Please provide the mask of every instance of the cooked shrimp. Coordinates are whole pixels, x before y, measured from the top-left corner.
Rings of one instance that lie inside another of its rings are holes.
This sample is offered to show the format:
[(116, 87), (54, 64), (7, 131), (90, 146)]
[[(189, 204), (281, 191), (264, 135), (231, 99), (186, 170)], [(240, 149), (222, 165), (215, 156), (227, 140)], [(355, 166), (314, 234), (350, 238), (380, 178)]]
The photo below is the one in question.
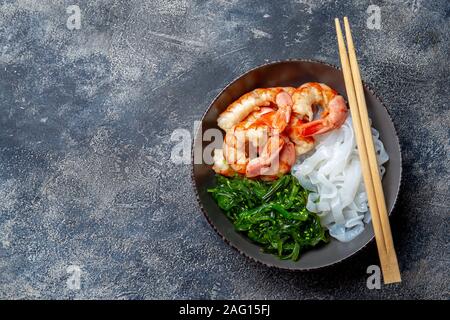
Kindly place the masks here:
[(247, 118), (238, 125), (239, 129), (244, 128), (246, 131), (246, 135), (249, 141), (254, 147), (261, 146), (266, 142), (269, 135), (277, 135), (284, 131), (290, 121), (291, 113), (292, 99), (289, 93), (285, 92), (280, 92), (276, 98), (278, 109), (274, 109), (269, 107), (264, 107), (257, 111), (252, 112)]
[[(273, 130), (272, 125), (274, 117), (276, 112), (273, 108), (265, 107), (260, 110), (261, 111), (256, 111), (250, 114), (248, 118), (241, 123), (245, 129), (247, 141), (249, 142), (249, 153), (250, 158), (254, 158), (257, 153), (261, 152)], [(239, 125), (240, 129), (242, 127)]]
[(225, 136), (223, 147), (223, 154), (225, 159), (232, 169), (238, 173), (245, 174), (247, 164), (249, 160), (246, 154), (246, 138), (245, 131), (240, 130), (236, 130), (236, 125), (230, 130), (228, 130)]
[(213, 158), (214, 160), (214, 164), (212, 168), (215, 172), (222, 175), (231, 177), (235, 175), (236, 173), (228, 164), (224, 156), (223, 151), (222, 149), (215, 149)]
[(266, 118), (268, 114), (272, 114), (276, 111), (273, 108), (269, 107), (263, 107), (259, 109), (259, 110), (251, 112), (247, 117), (238, 124), (237, 123), (236, 128), (243, 129), (247, 129), (253, 126), (257, 123), (261, 123), (263, 117)]
[(260, 176), (260, 180), (269, 181), (278, 179), (280, 176), (289, 172), (294, 164), (296, 160), (296, 153), (295, 148), (293, 143), (288, 140), (282, 149), (280, 153), (278, 165), (278, 170), (276, 170), (276, 163), (272, 168), (272, 173), (268, 170), (264, 172), (265, 175)]
[(336, 95), (324, 109), (321, 115), (321, 118), (301, 125), (299, 129), (301, 136), (308, 137), (328, 132), (331, 130), (339, 128), (345, 121), (347, 117), (348, 113), (347, 107), (344, 99), (341, 95)]
[(303, 136), (303, 130), (302, 125), (306, 123), (295, 116), (292, 116), (290, 121), (286, 129), (286, 133), (291, 140), (295, 145), (296, 156), (298, 156), (308, 152), (314, 147), (315, 142), (313, 137), (307, 137)]
[(246, 170), (246, 176), (249, 177), (265, 176), (269, 179), (274, 178), (281, 174), (287, 173), (295, 162), (295, 151), (293, 143), (286, 137), (282, 136), (272, 136), (267, 142), (262, 151), (259, 157), (256, 158), (249, 161)]
[(336, 91), (324, 84), (315, 82), (310, 82), (302, 85), (296, 89), (292, 96), (293, 103), (292, 110), (297, 116), (308, 121), (312, 121), (314, 112), (312, 107), (320, 105), (325, 111), (328, 108), (329, 104), (338, 94)]
[(291, 96), (286, 92), (282, 92), (276, 95), (276, 104), (278, 108), (274, 115), (272, 122), (272, 127), (275, 133), (279, 133), (283, 132), (290, 120), (291, 114), (291, 110), (293, 103)]
[(285, 143), (285, 144), (283, 148), (280, 153), (279, 165), (279, 169), (277, 175), (284, 174), (290, 171), (291, 168), (294, 164), (296, 160), (296, 153), (294, 144), (286, 138)]
[(258, 153), (260, 153), (266, 143), (269, 136), (274, 115), (276, 112), (273, 108), (267, 107), (263, 107), (258, 110), (254, 111), (243, 120), (226, 132), (223, 149), (224, 157), (233, 170), (241, 174), (245, 174), (246, 167), (249, 160), (257, 157)]
[[(214, 151), (214, 171), (227, 176), (231, 176), (237, 173), (246, 175), (248, 177), (259, 177), (264, 180), (276, 179), (279, 175), (289, 172), (296, 159), (296, 155), (301, 155), (311, 150), (314, 146), (314, 140), (313, 136), (324, 133), (341, 126), (347, 116), (347, 109), (344, 99), (334, 90), (324, 84), (311, 82), (303, 85), (296, 89), (289, 87), (281, 87), (261, 89), (256, 89), (244, 95), (229, 106), (218, 118), (218, 126), (226, 131), (223, 148)], [(313, 108), (320, 105), (323, 109), (320, 119), (313, 121)]]
[(267, 125), (267, 121), (272, 121), (273, 114), (275, 113), (275, 109), (268, 107), (264, 107), (259, 110), (251, 113), (251, 114), (238, 124), (230, 131), (235, 133), (238, 132), (245, 135), (245, 142), (249, 144), (249, 157), (252, 158), (256, 157), (256, 155), (262, 148), (267, 141), (268, 137), (270, 133), (270, 127)]
[[(285, 88), (279, 87), (273, 88), (258, 88), (242, 96), (237, 100), (228, 106), (226, 110), (220, 114), (217, 121), (220, 128), (226, 131), (231, 129), (235, 125), (236, 125), (244, 119), (251, 113), (254, 111), (258, 111), (261, 107), (267, 107), (273, 105), (277, 106), (277, 98), (280, 93), (285, 93), (292, 94), (295, 89), (288, 87)], [(287, 98), (285, 94), (282, 94), (278, 99), (278, 101), (282, 106), (280, 113), (286, 113), (288, 108), (290, 114), (290, 105), (289, 108), (285, 106)], [(282, 127), (283, 125), (281, 122), (276, 124)], [(280, 122), (284, 117), (280, 115)]]
[[(280, 131), (284, 130), (283, 126), (286, 127), (290, 116), (290, 110), (279, 111), (285, 107), (289, 109), (289, 103), (290, 97), (287, 93), (279, 94), (280, 96), (288, 101), (287, 103), (280, 103), (280, 108), (276, 110), (270, 107), (263, 107), (259, 110), (255, 111), (234, 127), (234, 132), (245, 132), (246, 142), (249, 142), (250, 158), (254, 158), (254, 154), (261, 152), (262, 148), (265, 144), (269, 136), (276, 134)], [(283, 97), (283, 95), (287, 95), (287, 97)], [(286, 115), (282, 113), (286, 111)]]
[[(269, 144), (269, 137), (280, 133), (285, 130), (289, 122), (291, 115), (292, 97), (285, 91), (293, 92), (294, 88), (270, 88), (265, 90), (272, 92), (278, 92), (275, 96), (275, 106), (271, 102), (270, 105), (276, 107), (276, 109), (269, 107), (258, 107), (258, 110), (253, 111), (244, 119), (229, 129), (226, 133), (223, 150), (224, 158), (233, 171), (243, 174), (246, 173), (246, 169), (249, 162), (260, 155), (269, 152), (267, 147), (275, 144)], [(276, 153), (273, 149), (270, 153)]]

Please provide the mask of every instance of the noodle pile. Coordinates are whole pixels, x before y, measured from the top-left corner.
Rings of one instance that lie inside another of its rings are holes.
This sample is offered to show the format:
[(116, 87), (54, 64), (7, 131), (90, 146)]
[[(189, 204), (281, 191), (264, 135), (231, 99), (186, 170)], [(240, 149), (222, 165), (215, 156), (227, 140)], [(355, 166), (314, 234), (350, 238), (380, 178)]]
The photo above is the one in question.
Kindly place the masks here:
[[(300, 159), (292, 168), (292, 174), (297, 177), (304, 188), (311, 191), (307, 203), (307, 209), (318, 214), (321, 220), (322, 225), (328, 229), (331, 236), (343, 242), (351, 241), (364, 230), (364, 223), (370, 222), (370, 216), (368, 212), (368, 203), (363, 181), (361, 169), (351, 117), (349, 116), (343, 125), (338, 129), (317, 137), (316, 147), (313, 151)], [(379, 137), (378, 131), (372, 128), (372, 133), (380, 172), (382, 177), (385, 170), (383, 165), (389, 158)]]

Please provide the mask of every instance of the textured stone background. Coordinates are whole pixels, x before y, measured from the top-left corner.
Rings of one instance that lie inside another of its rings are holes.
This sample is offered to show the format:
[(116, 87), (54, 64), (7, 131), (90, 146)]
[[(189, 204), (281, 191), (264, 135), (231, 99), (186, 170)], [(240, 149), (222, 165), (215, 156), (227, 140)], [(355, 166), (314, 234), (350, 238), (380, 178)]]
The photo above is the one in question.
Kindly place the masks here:
[[(0, 2), (0, 298), (169, 298), (271, 298), (275, 299), (334, 298), (426, 298), (449, 299), (449, 127), (449, 64), (450, 6), (447, 0), (425, 1), (247, 1), (227, 0), (207, 1), (167, 0), (101, 1), (4, 1)], [(339, 65), (333, 18), (345, 15), (350, 17), (356, 37), (363, 77), (384, 100), (393, 118), (403, 148), (404, 170), (403, 188), (392, 222), (403, 278), (403, 283), (371, 291), (366, 288), (366, 267), (377, 262), (375, 245), (335, 268), (313, 273), (291, 273), (267, 268), (248, 260), (226, 245), (208, 225), (197, 204), (190, 183), (190, 165), (175, 166), (169, 162), (171, 146), (170, 135), (175, 128), (191, 128), (224, 85), (248, 69), (268, 61), (291, 58), (313, 58)], [(381, 6), (382, 30), (366, 29), (367, 7), (371, 2)], [(78, 3), (82, 16), (82, 30), (67, 30), (66, 6)], [(79, 265), (82, 271), (80, 291), (69, 290), (66, 284), (68, 265)]]

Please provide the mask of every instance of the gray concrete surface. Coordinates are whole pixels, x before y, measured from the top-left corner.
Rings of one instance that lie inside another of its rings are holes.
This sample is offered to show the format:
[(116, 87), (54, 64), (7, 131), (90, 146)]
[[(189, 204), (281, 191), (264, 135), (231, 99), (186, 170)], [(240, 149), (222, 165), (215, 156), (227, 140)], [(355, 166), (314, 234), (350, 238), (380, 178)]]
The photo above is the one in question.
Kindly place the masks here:
[[(152, 299), (156, 298), (331, 299), (423, 298), (449, 299), (449, 93), (449, 2), (445, 0), (427, 1), (238, 1), (234, 0), (198, 1), (179, 0), (89, 1), (4, 1), (0, 2), (0, 298), (77, 298)], [(378, 261), (374, 245), (343, 264), (320, 272), (292, 273), (267, 268), (248, 260), (229, 247), (216, 235), (201, 213), (190, 184), (190, 165), (175, 165), (170, 162), (171, 134), (176, 127), (191, 130), (213, 98), (225, 84), (248, 69), (268, 61), (292, 58), (313, 58), (339, 65), (333, 17), (350, 16), (357, 44), (363, 77), (383, 99), (393, 118), (403, 148), (404, 170), (403, 188), (392, 222), (403, 279), (400, 284), (369, 291), (366, 286), (366, 267)], [(381, 7), (381, 30), (366, 28), (367, 9), (371, 2)], [(77, 3), (81, 10), (81, 30), (68, 30), (66, 7)], [(70, 264), (81, 268), (79, 291), (67, 285), (67, 268)]]

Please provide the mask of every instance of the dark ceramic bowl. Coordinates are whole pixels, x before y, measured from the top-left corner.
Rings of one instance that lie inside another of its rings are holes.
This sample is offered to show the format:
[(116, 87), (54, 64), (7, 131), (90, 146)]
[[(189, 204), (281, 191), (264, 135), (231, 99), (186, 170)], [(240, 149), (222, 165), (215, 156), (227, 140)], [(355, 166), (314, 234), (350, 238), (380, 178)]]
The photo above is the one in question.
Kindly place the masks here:
[[(276, 256), (262, 252), (259, 246), (234, 229), (232, 224), (207, 192), (207, 188), (212, 187), (215, 182), (214, 173), (210, 166), (203, 162), (199, 164), (193, 164), (193, 179), (200, 205), (208, 221), (224, 240), (244, 255), (265, 265), (294, 270), (309, 270), (328, 266), (344, 260), (359, 251), (371, 241), (374, 237), (372, 224), (367, 225), (363, 233), (347, 244), (333, 239), (327, 244), (310, 250), (303, 253), (298, 261), (281, 260)], [(242, 95), (256, 88), (280, 86), (298, 86), (306, 82), (323, 82), (336, 90), (346, 98), (345, 87), (342, 72), (337, 68), (331, 65), (313, 61), (291, 60), (267, 64), (251, 70), (232, 82), (217, 96), (203, 116), (202, 125), (199, 129), (194, 140), (193, 153), (203, 150), (211, 142), (202, 140), (203, 133), (210, 128), (217, 128), (217, 117), (231, 103)], [(399, 143), (396, 132), (387, 110), (377, 96), (365, 86), (365, 95), (369, 113), (374, 127), (379, 130), (381, 138), (390, 157), (389, 162), (385, 164), (386, 172), (382, 182), (385, 194), (387, 208), (389, 213), (393, 210), (399, 190), (401, 179), (401, 156)]]

